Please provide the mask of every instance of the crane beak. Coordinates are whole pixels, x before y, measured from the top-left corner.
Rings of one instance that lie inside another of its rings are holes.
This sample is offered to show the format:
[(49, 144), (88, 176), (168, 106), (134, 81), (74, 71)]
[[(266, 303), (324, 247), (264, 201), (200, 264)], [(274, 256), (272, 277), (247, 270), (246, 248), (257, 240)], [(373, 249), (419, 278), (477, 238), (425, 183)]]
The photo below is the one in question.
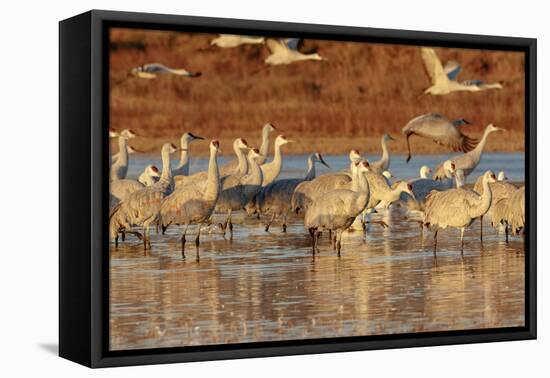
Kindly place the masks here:
[(321, 156), (320, 160), (321, 164), (322, 164), (328, 168), (331, 169), (331, 168)]
[(388, 134), (388, 139), (392, 141), (395, 141), (395, 137), (394, 139), (391, 135)]
[(193, 134), (191, 134), (192, 138), (196, 140), (203, 140), (206, 138), (199, 136), (197, 136)]

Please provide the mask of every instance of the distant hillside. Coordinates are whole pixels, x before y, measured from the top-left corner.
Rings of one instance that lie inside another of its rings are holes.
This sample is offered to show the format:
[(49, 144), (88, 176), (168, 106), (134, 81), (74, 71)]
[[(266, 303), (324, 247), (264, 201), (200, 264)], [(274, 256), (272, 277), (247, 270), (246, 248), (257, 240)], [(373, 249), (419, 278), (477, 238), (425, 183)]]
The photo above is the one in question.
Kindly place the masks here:
[[(346, 153), (351, 147), (370, 152), (379, 150), (379, 136), (386, 131), (400, 139), (391, 146), (393, 152), (404, 152), (405, 144), (399, 132), (410, 118), (428, 112), (439, 112), (452, 118), (465, 118), (474, 124), (463, 128), (468, 135), (479, 136), (487, 123), (493, 123), (509, 131), (491, 139), (487, 150), (522, 151), (524, 146), (524, 59), (521, 53), (436, 48), (436, 52), (443, 61), (452, 59), (460, 62), (463, 67), (458, 79), (480, 78), (489, 82), (504, 81), (504, 89), (473, 93), (454, 93), (446, 96), (434, 97), (421, 94), (430, 83), (424, 71), (419, 48), (405, 46), (306, 40), (302, 50), (316, 51), (329, 60), (325, 62), (303, 62), (286, 66), (267, 67), (262, 63), (269, 51), (262, 45), (252, 45), (231, 49), (198, 50), (207, 47), (212, 35), (119, 29), (111, 33), (111, 126), (117, 129), (130, 128), (145, 137), (133, 139), (132, 144), (147, 151), (155, 151), (166, 140), (176, 142), (183, 131), (191, 131), (202, 136), (221, 139), (225, 152), (230, 153), (229, 142), (236, 137), (244, 137), (257, 144), (262, 124), (270, 121), (299, 143), (288, 147), (290, 153), (317, 151), (327, 153)], [(194, 79), (163, 75), (152, 81), (125, 77), (131, 67), (159, 61), (169, 66), (202, 72), (202, 76)], [(426, 153), (446, 151), (434, 144), (418, 140), (412, 142), (413, 150)], [(208, 143), (199, 143), (193, 146), (197, 153), (206, 153)]]

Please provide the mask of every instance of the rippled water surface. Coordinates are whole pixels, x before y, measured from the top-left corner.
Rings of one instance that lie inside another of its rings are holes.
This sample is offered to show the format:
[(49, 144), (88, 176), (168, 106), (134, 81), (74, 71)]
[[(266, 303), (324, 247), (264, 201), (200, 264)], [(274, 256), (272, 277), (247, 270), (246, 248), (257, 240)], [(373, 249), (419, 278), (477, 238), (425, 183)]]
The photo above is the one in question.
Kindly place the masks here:
[(459, 253), (459, 233), (453, 230), (440, 231), (437, 258), (433, 255), (431, 232), (422, 241), (418, 225), (405, 221), (399, 209), (375, 215), (390, 224), (389, 230), (372, 224), (365, 238), (362, 232), (345, 233), (343, 240), (342, 256), (338, 259), (324, 234), (320, 252), (313, 259), (309, 241), (300, 219), (294, 219), (284, 235), (277, 224), (266, 234), (261, 220), (236, 216), (234, 240), (225, 239), (216, 231), (203, 233), (201, 246), (197, 255), (192, 236), (187, 240), (186, 259), (182, 258), (179, 241), (180, 229), (171, 227), (165, 236), (152, 234), (152, 249), (145, 255), (141, 244), (131, 236), (120, 247), (111, 247), (110, 292), (110, 341), (112, 350), (314, 338), (518, 326), (524, 325), (524, 248), (522, 239), (514, 236), (509, 244), (486, 223), (483, 245), (479, 239), (479, 222), (467, 231), (464, 255)]

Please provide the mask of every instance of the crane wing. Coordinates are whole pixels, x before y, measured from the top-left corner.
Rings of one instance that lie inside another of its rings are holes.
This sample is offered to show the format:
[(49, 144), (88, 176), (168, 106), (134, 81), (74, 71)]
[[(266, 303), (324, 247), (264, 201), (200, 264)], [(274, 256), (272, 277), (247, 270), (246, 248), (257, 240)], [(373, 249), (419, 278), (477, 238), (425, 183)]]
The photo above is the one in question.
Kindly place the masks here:
[(459, 74), (461, 70), (461, 66), (460, 65), (457, 61), (452, 60), (445, 63), (444, 70), (445, 73), (449, 79), (450, 80), (456, 80), (458, 75)]
[(443, 69), (441, 62), (432, 48), (422, 48), (421, 51), (424, 66), (431, 80), (433, 85), (437, 85), (444, 82), (448, 81), (448, 78)]
[(280, 54), (286, 54), (288, 50), (288, 48), (284, 41), (283, 41), (279, 39), (268, 38), (266, 41), (266, 45), (270, 52), (275, 55)]

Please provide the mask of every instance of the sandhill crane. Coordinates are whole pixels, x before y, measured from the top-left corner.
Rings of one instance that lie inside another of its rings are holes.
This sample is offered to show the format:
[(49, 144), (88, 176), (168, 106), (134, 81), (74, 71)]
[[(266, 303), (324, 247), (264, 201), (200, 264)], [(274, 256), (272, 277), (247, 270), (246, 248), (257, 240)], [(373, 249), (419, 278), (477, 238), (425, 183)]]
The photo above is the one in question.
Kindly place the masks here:
[(189, 77), (196, 77), (201, 76), (201, 72), (191, 72), (186, 70), (182, 68), (178, 69), (171, 68), (164, 65), (160, 63), (151, 63), (149, 64), (145, 64), (131, 69), (129, 74), (136, 77), (144, 79), (155, 79), (158, 74), (170, 74), (178, 76)]
[[(498, 180), (490, 185), (492, 192), (492, 203), (487, 213), (488, 216), (491, 216), (495, 205), (499, 200), (510, 197), (518, 189), (513, 185), (506, 182), (502, 182)], [(479, 176), (474, 185), (473, 190), (479, 194), (483, 194), (483, 176)], [(483, 240), (483, 215), (480, 218), (480, 239)]]
[(493, 227), (497, 228), (504, 225), (505, 231), (505, 241), (508, 242), (509, 234), (510, 230), (514, 235), (524, 231), (525, 223), (525, 187), (516, 190), (511, 196), (501, 199), (494, 205), (491, 222)]
[(138, 178), (138, 181), (144, 185), (145, 186), (150, 186), (156, 183), (160, 177), (160, 172), (158, 168), (154, 165), (148, 164)]
[(180, 139), (181, 151), (181, 155), (180, 160), (177, 166), (172, 170), (172, 175), (177, 176), (181, 175), (188, 176), (189, 174), (189, 151), (190, 145), (193, 141), (198, 140), (203, 140), (204, 138), (193, 134), (189, 132), (187, 132), (182, 135)]
[(478, 141), (463, 134), (459, 127), (471, 123), (463, 119), (450, 120), (442, 115), (437, 113), (430, 113), (415, 117), (411, 120), (403, 127), (402, 132), (406, 138), (408, 154), (406, 160), (407, 163), (411, 158), (411, 154), (409, 138), (413, 135), (429, 139), (440, 145), (450, 147), (453, 151), (470, 152), (475, 146)]
[(231, 239), (233, 235), (232, 212), (244, 209), (245, 205), (254, 197), (258, 194), (262, 187), (263, 174), (257, 161), (262, 158), (258, 149), (251, 149), (247, 155), (249, 170), (245, 176), (239, 173), (229, 175), (222, 178), (221, 183), (221, 192), (215, 208), (216, 212), (227, 212), (227, 216), (226, 220), (221, 226), (222, 230), (225, 236), (225, 229), (229, 226)]
[(462, 188), (452, 189), (441, 192), (433, 191), (427, 196), (425, 210), (424, 225), (429, 228), (435, 229), (434, 236), (434, 254), (436, 253), (437, 247), (437, 236), (439, 229), (444, 229), (448, 227), (453, 227), (461, 230), (461, 252), (463, 252), (464, 238), (464, 230), (471, 225), (474, 220), (484, 215), (490, 208), (492, 201), (492, 192), (489, 184), (497, 181), (494, 173), (487, 170), (483, 176), (483, 194), (479, 194), (471, 190), (467, 190)]
[(345, 170), (338, 172), (331, 172), (321, 175), (310, 181), (305, 181), (297, 185), (291, 200), (291, 210), (298, 214), (303, 210), (305, 211), (309, 205), (311, 203), (319, 196), (331, 190), (347, 188), (351, 182), (353, 170), (355, 169), (357, 163), (361, 161), (361, 156), (357, 150), (354, 149), (349, 152), (350, 168), (349, 172)]
[(128, 129), (124, 129), (124, 130), (120, 132), (118, 138), (119, 152), (119, 156), (115, 163), (114, 161), (111, 166), (110, 177), (111, 180), (124, 179), (126, 176), (128, 168), (128, 149), (127, 151), (128, 140), (136, 137), (137, 136), (133, 131)]
[(286, 144), (295, 142), (294, 140), (290, 140), (284, 135), (279, 135), (274, 142), (274, 157), (272, 161), (267, 163), (264, 163), (261, 167), (263, 178), (262, 186), (264, 187), (268, 185), (276, 179), (280, 173), (282, 168), (282, 156), (281, 147)]
[(274, 39), (268, 38), (266, 41), (266, 45), (269, 50), (271, 54), (266, 58), (264, 62), (269, 65), (274, 65), (289, 64), (295, 62), (307, 60), (326, 60), (326, 58), (320, 56), (318, 53), (304, 54), (294, 49), (290, 48), (284, 40), (278, 39)]
[(200, 233), (202, 225), (208, 222), (213, 212), (221, 190), (219, 171), (217, 161), (217, 155), (219, 151), (219, 143), (216, 139), (210, 142), (210, 155), (207, 175), (206, 186), (189, 185), (176, 190), (164, 199), (160, 208), (160, 223), (164, 230), (171, 223), (184, 225), (184, 228), (181, 239), (181, 246), (182, 256), (185, 257), (185, 251), (186, 235), (188, 228), (191, 224), (198, 224), (196, 240), (197, 254), (200, 243)]
[(296, 178), (275, 180), (270, 184), (263, 188), (257, 197), (257, 206), (261, 214), (271, 215), (271, 219), (265, 227), (265, 231), (268, 232), (271, 225), (278, 217), (282, 216), (283, 220), (282, 228), (285, 233), (286, 231), (288, 213), (291, 209), (291, 203), (292, 197), (296, 188), (301, 182), (313, 180), (316, 176), (315, 163), (320, 163), (330, 169), (329, 165), (324, 160), (320, 153), (313, 153), (308, 158), (308, 169), (305, 178)]
[(237, 47), (241, 45), (248, 44), (260, 44), (264, 43), (264, 37), (246, 36), (234, 35), (224, 34), (220, 34), (218, 37), (210, 41), (210, 46), (216, 46), (222, 48), (232, 48)]
[[(233, 143), (233, 148), (238, 160), (238, 165), (233, 169), (224, 166), (220, 168), (220, 177), (224, 177), (228, 175), (235, 174), (245, 175), (248, 170), (248, 164), (246, 156), (244, 152), (249, 149), (247, 141), (242, 138), (236, 138)], [(205, 182), (208, 175), (207, 171), (202, 171), (189, 176), (177, 176), (174, 178), (176, 187), (178, 189), (189, 184), (198, 185)]]
[[(451, 160), (446, 160), (443, 164), (443, 168), (445, 176), (445, 179), (441, 180), (435, 180), (427, 177), (429, 167), (423, 166), (420, 172), (421, 177), (416, 179), (410, 180), (408, 182), (411, 186), (416, 200), (407, 200), (407, 205), (409, 211), (422, 210), (423, 208), (424, 202), (427, 196), (432, 190), (441, 191), (447, 190), (453, 188), (453, 177), (455, 176), (456, 168), (454, 164)], [(406, 199), (403, 195), (401, 200), (406, 200)], [(423, 170), (423, 168), (428, 168)]]
[(158, 221), (160, 212), (161, 201), (173, 191), (174, 184), (171, 172), (170, 159), (170, 154), (177, 152), (178, 150), (176, 146), (172, 144), (164, 144), (161, 149), (162, 163), (162, 172), (159, 181), (151, 186), (145, 187), (132, 193), (112, 209), (110, 216), (110, 237), (118, 243), (118, 233), (121, 231), (131, 227), (143, 227), (143, 237), (144, 249), (150, 246), (149, 227)]
[(456, 81), (456, 77), (461, 67), (456, 63), (448, 65), (446, 71), (442, 66), (441, 62), (432, 48), (421, 48), (422, 57), (426, 71), (431, 80), (432, 85), (424, 91), (425, 94), (438, 95), (445, 95), (455, 91), (480, 91), (490, 89), (502, 89), (502, 84), (498, 83), (489, 84), (479, 80), (468, 80), (460, 82)]
[(320, 233), (325, 230), (335, 233), (335, 237), (336, 241), (335, 246), (340, 257), (342, 233), (352, 225), (355, 219), (365, 208), (369, 200), (369, 184), (364, 174), (370, 168), (367, 161), (357, 163), (357, 168), (352, 170), (353, 175), (351, 188), (334, 190), (313, 201), (306, 211), (304, 219), (304, 226), (310, 233), (312, 240), (312, 246), (313, 256), (316, 253), (318, 240)]
[[(456, 169), (463, 169), (465, 177), (466, 177), (476, 168), (480, 161), (482, 156), (483, 150), (486, 144), (489, 135), (493, 132), (504, 130), (497, 127), (490, 123), (485, 129), (484, 133), (480, 141), (474, 149), (462, 155), (456, 156), (450, 159), (455, 165)], [(444, 179), (445, 174), (441, 163), (435, 170), (433, 177), (438, 180)]]
[[(141, 151), (139, 151), (133, 147), (129, 145), (127, 145), (127, 153), (128, 155), (132, 155), (137, 153)], [(117, 163), (116, 162), (120, 156), (120, 151), (118, 152), (112, 156), (112, 162), (115, 163)]]
[[(262, 157), (259, 158), (258, 161), (260, 165), (265, 163), (265, 161), (269, 153), (269, 140), (271, 133), (277, 129), (272, 123), (268, 123), (263, 126), (262, 131), (262, 141), (259, 150)], [(236, 172), (237, 168), (239, 164), (239, 159), (234, 159), (223, 165), (222, 172), (226, 172), (231, 173)]]
[(376, 161), (370, 163), (371, 170), (375, 172), (381, 173), (389, 168), (390, 162), (390, 156), (386, 142), (396, 140), (388, 134), (384, 134), (381, 138), (382, 156), (380, 160)]

